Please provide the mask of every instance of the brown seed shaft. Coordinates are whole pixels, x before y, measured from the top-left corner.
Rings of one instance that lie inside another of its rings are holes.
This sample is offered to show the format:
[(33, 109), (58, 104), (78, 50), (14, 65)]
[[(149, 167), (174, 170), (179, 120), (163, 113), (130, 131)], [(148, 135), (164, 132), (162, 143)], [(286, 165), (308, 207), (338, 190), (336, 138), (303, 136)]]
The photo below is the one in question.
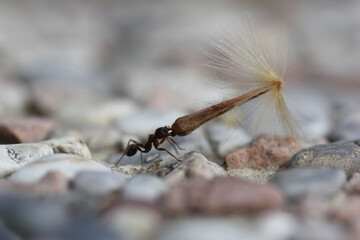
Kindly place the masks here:
[(177, 119), (176, 120), (171, 127), (173, 136), (185, 136), (189, 134), (207, 122), (229, 111), (234, 108), (262, 95), (269, 91), (274, 85), (270, 85), (259, 89), (255, 90), (245, 94), (222, 102), (199, 111), (195, 113), (184, 116)]

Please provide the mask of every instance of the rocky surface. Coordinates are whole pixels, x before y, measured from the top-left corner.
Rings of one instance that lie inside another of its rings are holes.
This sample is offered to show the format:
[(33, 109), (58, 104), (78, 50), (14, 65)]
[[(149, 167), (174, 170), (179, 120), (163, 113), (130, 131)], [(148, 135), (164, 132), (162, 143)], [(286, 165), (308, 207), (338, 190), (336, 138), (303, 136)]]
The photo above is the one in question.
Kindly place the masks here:
[(344, 171), (338, 169), (330, 168), (317, 168), (305, 167), (303, 168), (294, 168), (283, 171), (275, 175), (270, 181), (272, 183), (281, 189), (288, 198), (292, 200), (296, 200), (300, 199), (305, 196), (309, 195), (319, 197), (330, 197), (338, 193), (346, 181), (346, 175)]
[(304, 148), (305, 144), (297, 139), (290, 137), (282, 137), (276, 136), (264, 135), (259, 137), (252, 142), (248, 148), (241, 149), (225, 156), (225, 160), (227, 165), (229, 169), (238, 169), (247, 168), (262, 169), (271, 166), (279, 166), (283, 165), (289, 161), (293, 154)]
[(55, 122), (50, 119), (39, 118), (33, 117), (15, 117), (1, 116), (0, 121), (0, 143), (3, 144), (19, 143), (36, 142), (46, 139), (55, 126)]
[(345, 141), (328, 144), (321, 145), (317, 145), (303, 150), (299, 152), (294, 155), (289, 163), (290, 166), (295, 167), (303, 167), (307, 166), (318, 167), (330, 167), (337, 168), (341, 169), (345, 171), (348, 177), (351, 177), (354, 173), (359, 171), (360, 165), (360, 141), (358, 138), (357, 140)]

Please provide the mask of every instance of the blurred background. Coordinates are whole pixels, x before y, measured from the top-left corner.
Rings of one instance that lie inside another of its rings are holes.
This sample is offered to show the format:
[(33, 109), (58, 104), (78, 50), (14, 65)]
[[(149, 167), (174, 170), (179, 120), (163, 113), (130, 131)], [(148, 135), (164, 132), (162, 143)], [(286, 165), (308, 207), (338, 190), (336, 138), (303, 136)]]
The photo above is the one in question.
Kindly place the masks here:
[[(0, 0), (0, 114), (23, 113), (54, 117), (63, 121), (93, 123), (103, 125), (110, 125), (124, 117), (150, 107), (176, 111), (171, 119), (177, 118), (181, 114), (198, 110), (203, 106), (219, 99), (221, 93), (208, 81), (216, 77), (212, 71), (203, 68), (205, 43), (209, 37), (216, 36), (223, 27), (234, 23), (234, 19), (248, 13), (256, 19), (256, 23), (284, 27), (291, 38), (291, 62), (287, 81), (297, 84), (296, 90), (302, 88), (302, 98), (306, 100), (302, 107), (308, 118), (321, 115), (322, 120), (320, 133), (316, 133), (313, 140), (328, 135), (333, 125), (339, 122), (339, 112), (341, 118), (359, 110), (360, 70), (360, 0), (318, 0), (314, 1), (260, 0), (251, 1), (219, 0), (179, 1), (151, 0), (96, 0)], [(170, 120), (156, 125), (172, 124)]]

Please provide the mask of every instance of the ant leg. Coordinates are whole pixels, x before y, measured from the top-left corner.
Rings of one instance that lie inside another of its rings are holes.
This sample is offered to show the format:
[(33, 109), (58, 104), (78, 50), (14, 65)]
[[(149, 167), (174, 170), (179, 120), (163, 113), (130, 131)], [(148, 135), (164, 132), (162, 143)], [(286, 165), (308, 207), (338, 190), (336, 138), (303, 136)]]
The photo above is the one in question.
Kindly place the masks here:
[(141, 150), (140, 154), (141, 158), (141, 169), (143, 172), (143, 153)]
[(126, 149), (120, 158), (112, 168), (113, 169), (117, 168), (116, 167), (127, 153), (129, 151), (130, 145), (130, 141), (132, 140), (129, 140), (128, 144)]
[(159, 148), (156, 146), (155, 148), (160, 151), (165, 151), (179, 162), (181, 162), (181, 160), (180, 160), (167, 150), (164, 148)]
[(178, 154), (178, 150), (175, 146), (171, 141), (168, 140), (170, 139), (166, 139), (168, 142), (173, 148), (176, 152), (176, 154)]
[[(138, 142), (132, 139), (130, 139), (127, 144), (127, 146), (124, 152), (120, 158), (112, 168), (113, 169), (117, 168), (116, 167), (120, 162), (123, 158), (128, 152), (130, 148), (130, 143), (132, 142), (136, 144), (138, 144)], [(140, 151), (142, 150), (138, 147), (138, 148)]]
[(181, 150), (186, 150), (182, 148), (181, 148), (175, 140), (169, 137), (168, 139), (172, 140), (170, 141), (172, 142)]

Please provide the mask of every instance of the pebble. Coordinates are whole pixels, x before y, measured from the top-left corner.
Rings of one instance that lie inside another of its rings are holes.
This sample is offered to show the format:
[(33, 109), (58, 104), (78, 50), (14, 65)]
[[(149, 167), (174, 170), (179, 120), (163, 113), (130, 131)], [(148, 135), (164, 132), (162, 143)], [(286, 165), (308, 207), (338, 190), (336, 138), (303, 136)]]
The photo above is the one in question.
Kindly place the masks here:
[(53, 236), (64, 230), (70, 223), (70, 216), (64, 205), (56, 201), (52, 201), (28, 196), (29, 195), (13, 194), (4, 195), (0, 194), (0, 216), (5, 225), (9, 227), (14, 231), (25, 239), (30, 239), (36, 236)]
[(137, 204), (133, 202), (123, 202), (119, 205), (113, 207), (106, 211), (103, 217), (103, 220), (111, 230), (120, 235), (124, 236), (125, 239), (157, 239), (155, 238), (160, 227), (163, 222), (163, 218), (158, 210), (157, 210), (152, 206), (141, 204)]
[(302, 150), (294, 155), (290, 161), (288, 166), (297, 167), (304, 167), (308, 166), (313, 167), (330, 167), (337, 168), (341, 169), (345, 171), (348, 177), (350, 177), (356, 172), (360, 171), (360, 140), (344, 141), (322, 145), (318, 145)]
[(169, 185), (162, 179), (158, 177), (145, 174), (141, 174), (131, 178), (128, 182), (124, 187), (122, 191), (122, 195), (124, 198), (143, 201), (148, 202), (153, 202), (160, 198), (169, 188)]
[(305, 221), (299, 226), (291, 239), (298, 240), (310, 239), (319, 240), (332, 240), (347, 239), (347, 238), (344, 227), (340, 224), (335, 222), (323, 220), (317, 221), (319, 220), (308, 220), (310, 221)]
[[(324, 198), (316, 196), (309, 196), (309, 195), (301, 198), (297, 208), (298, 216), (299, 218), (305, 220), (315, 220), (319, 221), (328, 218), (333, 207), (333, 202), (335, 202), (334, 200), (332, 201), (328, 201), (324, 200)], [(341, 196), (340, 194), (337, 196)]]
[(259, 240), (258, 236), (255, 231), (251, 229), (251, 225), (242, 219), (227, 219), (222, 217), (218, 218), (190, 217), (192, 218), (181, 219), (170, 221), (160, 230), (159, 235), (157, 239), (162, 240), (191, 240), (196, 239), (219, 240), (217, 239), (232, 240), (244, 239), (251, 240)]
[(114, 99), (92, 102), (94, 103), (84, 102), (80, 102), (71, 104), (65, 104), (56, 110), (55, 116), (65, 122), (74, 123), (81, 123), (94, 124), (100, 126), (112, 126), (117, 120), (132, 114), (137, 111), (138, 107), (133, 101), (126, 99), (118, 99), (114, 98)]
[(227, 165), (229, 169), (236, 169), (249, 168), (260, 169), (275, 165), (280, 166), (288, 162), (294, 153), (295, 153), (304, 147), (304, 143), (297, 139), (292, 137), (285, 137), (265, 135), (261, 135), (252, 142), (248, 148), (241, 149), (225, 156), (225, 160)]
[(238, 127), (227, 126), (223, 124), (219, 123), (212, 123), (207, 126), (206, 129), (209, 139), (216, 152), (220, 157), (224, 157), (225, 155), (229, 153), (250, 142), (251, 140), (250, 136), (242, 129)]
[(320, 197), (331, 197), (339, 191), (346, 181), (346, 175), (343, 171), (339, 169), (327, 168), (317, 168), (306, 167), (302, 168), (296, 168), (288, 169), (284, 171), (278, 173), (269, 181), (279, 187), (288, 198), (292, 200), (297, 200), (301, 197), (308, 195)]
[(349, 116), (346, 116), (338, 125), (334, 127), (333, 131), (329, 134), (329, 139), (332, 141), (351, 140), (356, 139), (360, 137), (360, 112), (356, 112), (358, 113), (353, 113)]
[(360, 198), (357, 196), (348, 196), (340, 203), (335, 207), (331, 213), (331, 216), (335, 219), (344, 222), (351, 222), (355, 220), (360, 221)]
[[(120, 132), (114, 128), (108, 127), (104, 127), (93, 125), (87, 125), (83, 124), (79, 125), (72, 124), (74, 125), (66, 125), (60, 126), (54, 130), (50, 136), (52, 138), (60, 138), (73, 137), (82, 140), (87, 145), (91, 152), (98, 151), (109, 148), (118, 148), (121, 142), (125, 142)], [(124, 143), (124, 148), (126, 143)]]
[(92, 171), (81, 171), (75, 175), (73, 181), (73, 185), (75, 189), (90, 196), (95, 197), (100, 196), (104, 196), (113, 192), (113, 191), (120, 190), (122, 186), (124, 186), (126, 180), (125, 176), (117, 172)]
[(38, 196), (50, 197), (57, 196), (65, 192), (69, 185), (69, 181), (63, 173), (59, 171), (49, 171), (43, 178), (36, 182), (32, 183), (24, 182), (2, 181), (0, 183), (0, 193), (15, 193), (19, 192), (26, 193)]
[(13, 116), (2, 116), (0, 119), (0, 143), (3, 144), (24, 143), (37, 142), (46, 139), (55, 126), (55, 121), (51, 119), (35, 117)]
[(227, 174), (225, 170), (219, 165), (208, 160), (202, 155), (196, 152), (191, 152), (184, 155), (180, 164), (170, 173), (164, 178), (169, 184), (173, 186), (178, 185), (185, 182), (189, 179), (195, 178), (207, 180), (211, 180), (217, 176), (226, 176)]
[(60, 171), (68, 178), (73, 178), (78, 172), (86, 170), (111, 171), (108, 168), (94, 161), (77, 155), (67, 154), (55, 154), (46, 156), (36, 161), (27, 164), (19, 169), (15, 172), (8, 178), (10, 181), (23, 182), (36, 182), (44, 176), (50, 171)]
[(20, 240), (22, 239), (18, 236), (4, 225), (1, 220), (0, 223), (0, 239), (3, 240)]
[(231, 176), (243, 179), (251, 182), (258, 183), (265, 183), (279, 171), (279, 166), (270, 166), (265, 168), (259, 169), (250, 168), (234, 169), (227, 169), (226, 171), (230, 177)]
[(351, 194), (351, 193), (355, 194), (359, 194), (360, 192), (360, 173), (356, 172), (357, 173), (354, 173), (350, 180), (346, 183), (345, 188), (346, 191)]
[[(2, 76), (2, 73), (0, 79), (1, 77), (0, 83), (1, 87), (0, 90), (0, 114), (4, 116), (4, 115), (15, 114), (22, 114), (26, 107), (29, 97), (29, 91), (24, 85), (20, 84), (20, 81), (15, 81), (18, 79), (9, 78), (11, 79), (5, 80), (6, 76)], [(3, 70), (2, 68), (1, 74)]]
[(275, 209), (279, 207), (283, 204), (283, 197), (281, 193), (277, 188), (270, 185), (265, 185), (253, 183), (231, 177), (219, 177), (210, 181), (197, 179), (190, 180), (186, 183), (172, 189), (164, 195), (162, 204), (168, 215), (180, 215), (187, 214), (194, 211), (199, 212), (217, 214), (230, 214), (246, 212), (260, 212), (266, 210)]
[(87, 158), (91, 158), (91, 154), (89, 150), (85, 144), (79, 140), (75, 138), (64, 138), (62, 139), (55, 139), (37, 143), (16, 144), (8, 145), (0, 145), (0, 178), (6, 176), (10, 174), (20, 167), (27, 163), (35, 161), (40, 159), (45, 156), (51, 155), (55, 153), (66, 153), (75, 154)]
[(125, 239), (122, 235), (118, 235), (103, 223), (94, 219), (79, 219), (81, 220), (74, 223), (67, 230), (62, 233), (58, 235), (62, 236), (58, 239), (75, 240), (97, 240), (101, 239), (108, 240), (121, 240)]

